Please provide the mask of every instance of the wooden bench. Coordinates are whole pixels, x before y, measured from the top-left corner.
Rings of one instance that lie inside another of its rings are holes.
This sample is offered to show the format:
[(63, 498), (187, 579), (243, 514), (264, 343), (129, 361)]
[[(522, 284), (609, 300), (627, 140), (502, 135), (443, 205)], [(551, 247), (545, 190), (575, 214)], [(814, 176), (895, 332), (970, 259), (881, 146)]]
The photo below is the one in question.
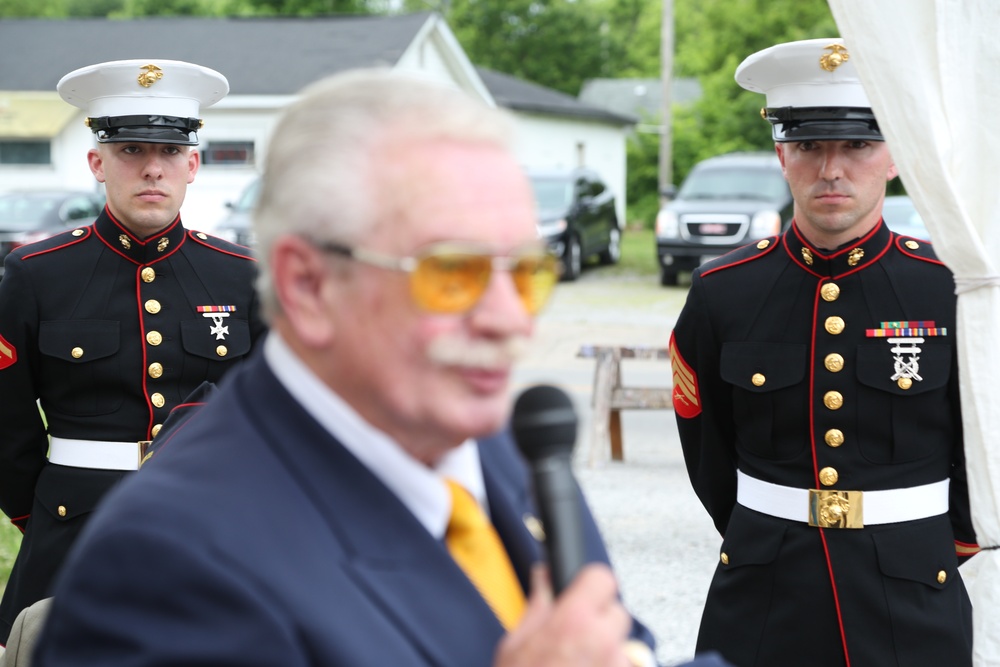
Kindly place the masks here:
[(622, 387), (621, 374), (621, 363), (623, 359), (653, 360), (669, 360), (669, 350), (665, 347), (641, 346), (618, 346), (584, 345), (579, 350), (577, 356), (583, 358), (592, 358), (597, 360), (592, 391), (593, 421), (593, 440), (591, 446), (591, 464), (595, 463), (596, 453), (609, 445), (612, 460), (624, 461), (620, 411), (625, 410), (672, 409), (672, 386), (650, 387)]

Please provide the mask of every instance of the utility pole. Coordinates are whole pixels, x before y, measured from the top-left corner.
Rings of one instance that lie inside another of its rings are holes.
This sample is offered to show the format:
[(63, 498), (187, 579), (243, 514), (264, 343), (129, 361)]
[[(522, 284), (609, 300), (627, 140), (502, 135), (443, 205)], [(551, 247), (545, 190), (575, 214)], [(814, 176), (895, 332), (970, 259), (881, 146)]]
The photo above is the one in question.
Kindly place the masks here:
[(659, 157), (659, 182), (661, 193), (665, 187), (672, 186), (672, 94), (674, 39), (673, 0), (662, 0), (661, 49), (661, 82), (662, 92), (661, 125)]

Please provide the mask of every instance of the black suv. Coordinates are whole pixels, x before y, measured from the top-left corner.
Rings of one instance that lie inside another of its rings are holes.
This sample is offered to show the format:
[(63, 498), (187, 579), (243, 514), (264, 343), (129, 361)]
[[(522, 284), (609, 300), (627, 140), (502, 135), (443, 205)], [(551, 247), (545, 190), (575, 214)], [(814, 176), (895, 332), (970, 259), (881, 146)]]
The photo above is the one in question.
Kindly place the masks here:
[(706, 261), (757, 240), (778, 234), (790, 224), (792, 216), (792, 197), (776, 154), (772, 152), (749, 152), (720, 155), (700, 162), (692, 169), (674, 198), (658, 212), (656, 223), (657, 254), (660, 268), (661, 285), (677, 285), (679, 271), (690, 271)]
[(597, 254), (602, 264), (614, 264), (620, 260), (621, 231), (616, 212), (614, 195), (597, 174), (585, 167), (571, 170), (528, 171), (538, 208), (538, 228), (540, 237), (545, 240), (552, 252), (562, 261), (562, 280), (572, 281), (579, 277), (584, 260)]

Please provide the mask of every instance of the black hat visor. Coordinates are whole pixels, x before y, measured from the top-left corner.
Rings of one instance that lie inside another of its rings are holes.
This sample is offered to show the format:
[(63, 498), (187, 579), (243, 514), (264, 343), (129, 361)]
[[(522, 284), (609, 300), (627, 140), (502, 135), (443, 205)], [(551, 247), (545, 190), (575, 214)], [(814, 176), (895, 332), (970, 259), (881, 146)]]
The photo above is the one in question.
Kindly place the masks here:
[(96, 135), (99, 143), (131, 142), (185, 145), (198, 145), (198, 138), (196, 132), (202, 125), (201, 119), (148, 115), (131, 115), (127, 116), (109, 116), (88, 118), (89, 126)]
[(773, 126), (772, 135), (775, 142), (842, 140), (885, 141), (871, 108), (851, 107), (780, 107), (763, 109), (763, 115)]

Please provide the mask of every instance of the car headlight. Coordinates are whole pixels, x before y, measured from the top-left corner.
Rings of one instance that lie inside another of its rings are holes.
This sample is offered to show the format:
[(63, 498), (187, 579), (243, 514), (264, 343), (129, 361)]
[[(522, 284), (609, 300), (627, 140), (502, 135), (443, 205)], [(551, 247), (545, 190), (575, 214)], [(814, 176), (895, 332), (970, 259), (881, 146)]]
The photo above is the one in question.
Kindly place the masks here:
[(656, 237), (677, 238), (679, 235), (679, 223), (677, 214), (673, 211), (668, 209), (661, 209), (658, 213), (656, 219)]
[(542, 222), (538, 223), (537, 228), (539, 237), (543, 239), (548, 239), (557, 236), (562, 233), (567, 229), (568, 224), (565, 219), (558, 219), (560, 220)]
[(760, 239), (776, 235), (780, 233), (781, 221), (780, 216), (777, 211), (771, 210), (765, 210), (757, 213), (752, 217), (749, 233), (749, 237), (753, 239)]

